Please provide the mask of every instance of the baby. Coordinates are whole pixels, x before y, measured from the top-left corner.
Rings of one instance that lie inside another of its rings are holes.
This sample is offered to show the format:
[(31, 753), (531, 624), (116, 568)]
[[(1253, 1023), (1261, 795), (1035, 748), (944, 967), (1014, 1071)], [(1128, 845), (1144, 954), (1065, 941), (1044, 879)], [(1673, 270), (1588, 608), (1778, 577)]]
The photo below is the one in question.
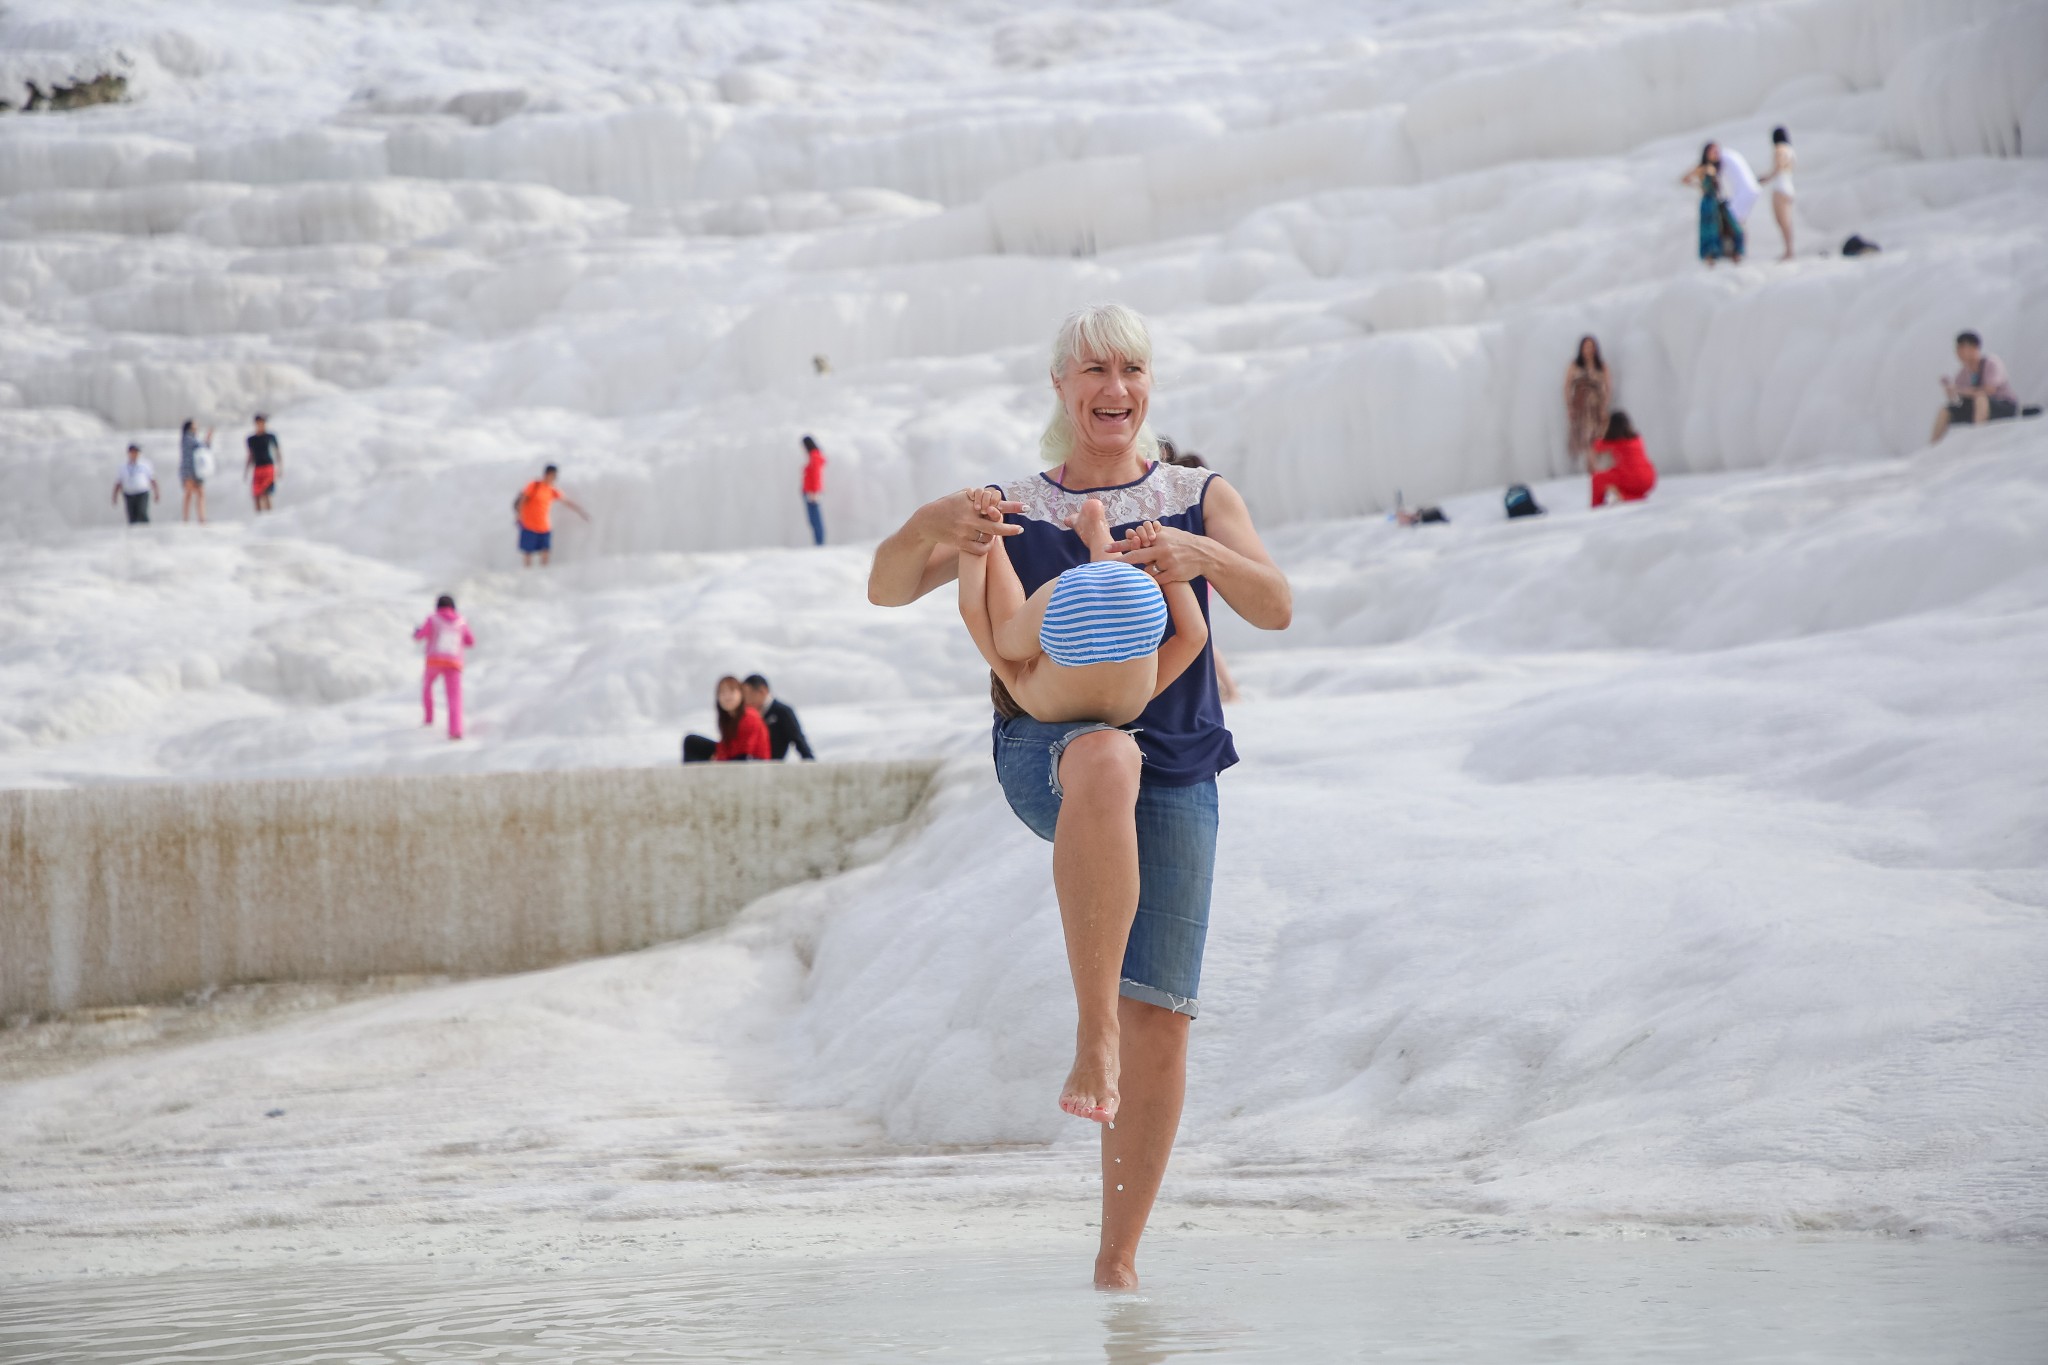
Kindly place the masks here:
[[(1131, 722), (1198, 657), (1208, 639), (1208, 628), (1189, 582), (1159, 583), (1147, 570), (1118, 558), (1102, 504), (1090, 498), (1069, 525), (1089, 551), (1089, 562), (1071, 567), (1027, 597), (999, 537), (991, 538), (987, 554), (959, 556), (960, 613), (982, 655), (1023, 710), (1041, 722), (1095, 721), (1118, 727)], [(998, 489), (968, 489), (977, 510), (994, 519), (1003, 495)], [(1149, 520), (1133, 529), (1126, 540), (1131, 549), (1157, 544), (1160, 527)], [(1170, 615), (1175, 634), (1161, 644)]]

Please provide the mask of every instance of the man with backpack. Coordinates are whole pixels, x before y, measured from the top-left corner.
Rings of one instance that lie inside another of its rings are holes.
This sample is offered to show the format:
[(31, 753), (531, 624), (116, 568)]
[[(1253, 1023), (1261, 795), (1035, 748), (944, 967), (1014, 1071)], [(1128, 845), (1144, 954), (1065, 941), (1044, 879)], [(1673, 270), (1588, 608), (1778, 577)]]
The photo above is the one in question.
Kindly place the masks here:
[(549, 564), (551, 550), (552, 506), (557, 500), (588, 522), (590, 517), (580, 506), (557, 488), (558, 466), (550, 464), (545, 467), (542, 477), (527, 484), (513, 503), (519, 526), (518, 542), (524, 568), (530, 567), (537, 553), (544, 568)]

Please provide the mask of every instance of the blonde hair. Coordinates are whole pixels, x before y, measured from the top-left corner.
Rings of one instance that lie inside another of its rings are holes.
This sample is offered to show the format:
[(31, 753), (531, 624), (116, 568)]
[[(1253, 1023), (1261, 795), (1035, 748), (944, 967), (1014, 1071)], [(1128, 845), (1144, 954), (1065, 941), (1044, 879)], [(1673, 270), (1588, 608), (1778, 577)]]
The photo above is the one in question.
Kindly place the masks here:
[[(1051, 352), (1050, 375), (1056, 382), (1065, 377), (1067, 367), (1076, 355), (1085, 353), (1150, 364), (1153, 352), (1148, 327), (1142, 315), (1125, 305), (1113, 302), (1086, 306), (1067, 316), (1057, 331)], [(1056, 394), (1053, 413), (1040, 439), (1041, 457), (1048, 466), (1063, 463), (1072, 453), (1076, 433), (1063, 403)], [(1147, 460), (1157, 459), (1158, 439), (1147, 424), (1141, 425), (1137, 437), (1138, 452)]]

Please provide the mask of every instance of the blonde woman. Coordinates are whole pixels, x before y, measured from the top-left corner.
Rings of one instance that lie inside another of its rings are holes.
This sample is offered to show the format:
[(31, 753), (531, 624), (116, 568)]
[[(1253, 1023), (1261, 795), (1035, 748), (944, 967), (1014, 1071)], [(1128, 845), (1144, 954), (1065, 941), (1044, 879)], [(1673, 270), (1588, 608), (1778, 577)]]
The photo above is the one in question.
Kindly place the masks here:
[[(1135, 1253), (1171, 1153), (1184, 1095), (1189, 1021), (1196, 1015), (1218, 825), (1216, 776), (1237, 760), (1220, 706), (1211, 645), (1205, 644), (1184, 671), (1147, 703), (1128, 729), (1090, 720), (1043, 722), (1022, 711), (999, 682), (994, 685), (996, 775), (1012, 809), (1029, 829), (1053, 844), (1052, 872), (1078, 1011), (1075, 1060), (1058, 1100), (1065, 1113), (1101, 1123), (1102, 1218), (1094, 1282), (1104, 1288), (1136, 1287)], [(877, 549), (868, 584), (872, 603), (902, 606), (957, 578), (963, 556), (985, 556), (998, 537), (1027, 595), (1089, 557), (1090, 547), (1068, 529), (1086, 502), (1099, 502), (1122, 563), (1138, 565), (1161, 584), (1188, 583), (1206, 623), (1209, 585), (1252, 626), (1278, 630), (1291, 621), (1291, 589), (1263, 547), (1241, 495), (1214, 472), (1164, 463), (1146, 419), (1153, 379), (1151, 338), (1142, 316), (1119, 304), (1086, 307), (1065, 320), (1053, 343), (1049, 377), (1057, 405), (1040, 443), (1046, 468), (999, 486), (994, 506), (963, 490), (926, 504)], [(1159, 529), (1134, 538), (1131, 531), (1149, 521)]]

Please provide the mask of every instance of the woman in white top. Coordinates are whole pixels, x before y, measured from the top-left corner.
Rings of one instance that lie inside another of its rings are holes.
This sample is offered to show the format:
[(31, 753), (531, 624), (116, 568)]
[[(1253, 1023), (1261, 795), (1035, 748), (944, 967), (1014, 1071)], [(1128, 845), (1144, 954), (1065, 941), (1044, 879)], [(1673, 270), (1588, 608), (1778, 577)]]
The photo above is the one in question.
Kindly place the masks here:
[(1759, 183), (1771, 185), (1774, 214), (1785, 244), (1782, 260), (1790, 260), (1794, 257), (1793, 234), (1793, 213), (1795, 194), (1793, 175), (1796, 159), (1786, 128), (1779, 125), (1772, 132), (1774, 161), (1772, 170), (1761, 178)]

